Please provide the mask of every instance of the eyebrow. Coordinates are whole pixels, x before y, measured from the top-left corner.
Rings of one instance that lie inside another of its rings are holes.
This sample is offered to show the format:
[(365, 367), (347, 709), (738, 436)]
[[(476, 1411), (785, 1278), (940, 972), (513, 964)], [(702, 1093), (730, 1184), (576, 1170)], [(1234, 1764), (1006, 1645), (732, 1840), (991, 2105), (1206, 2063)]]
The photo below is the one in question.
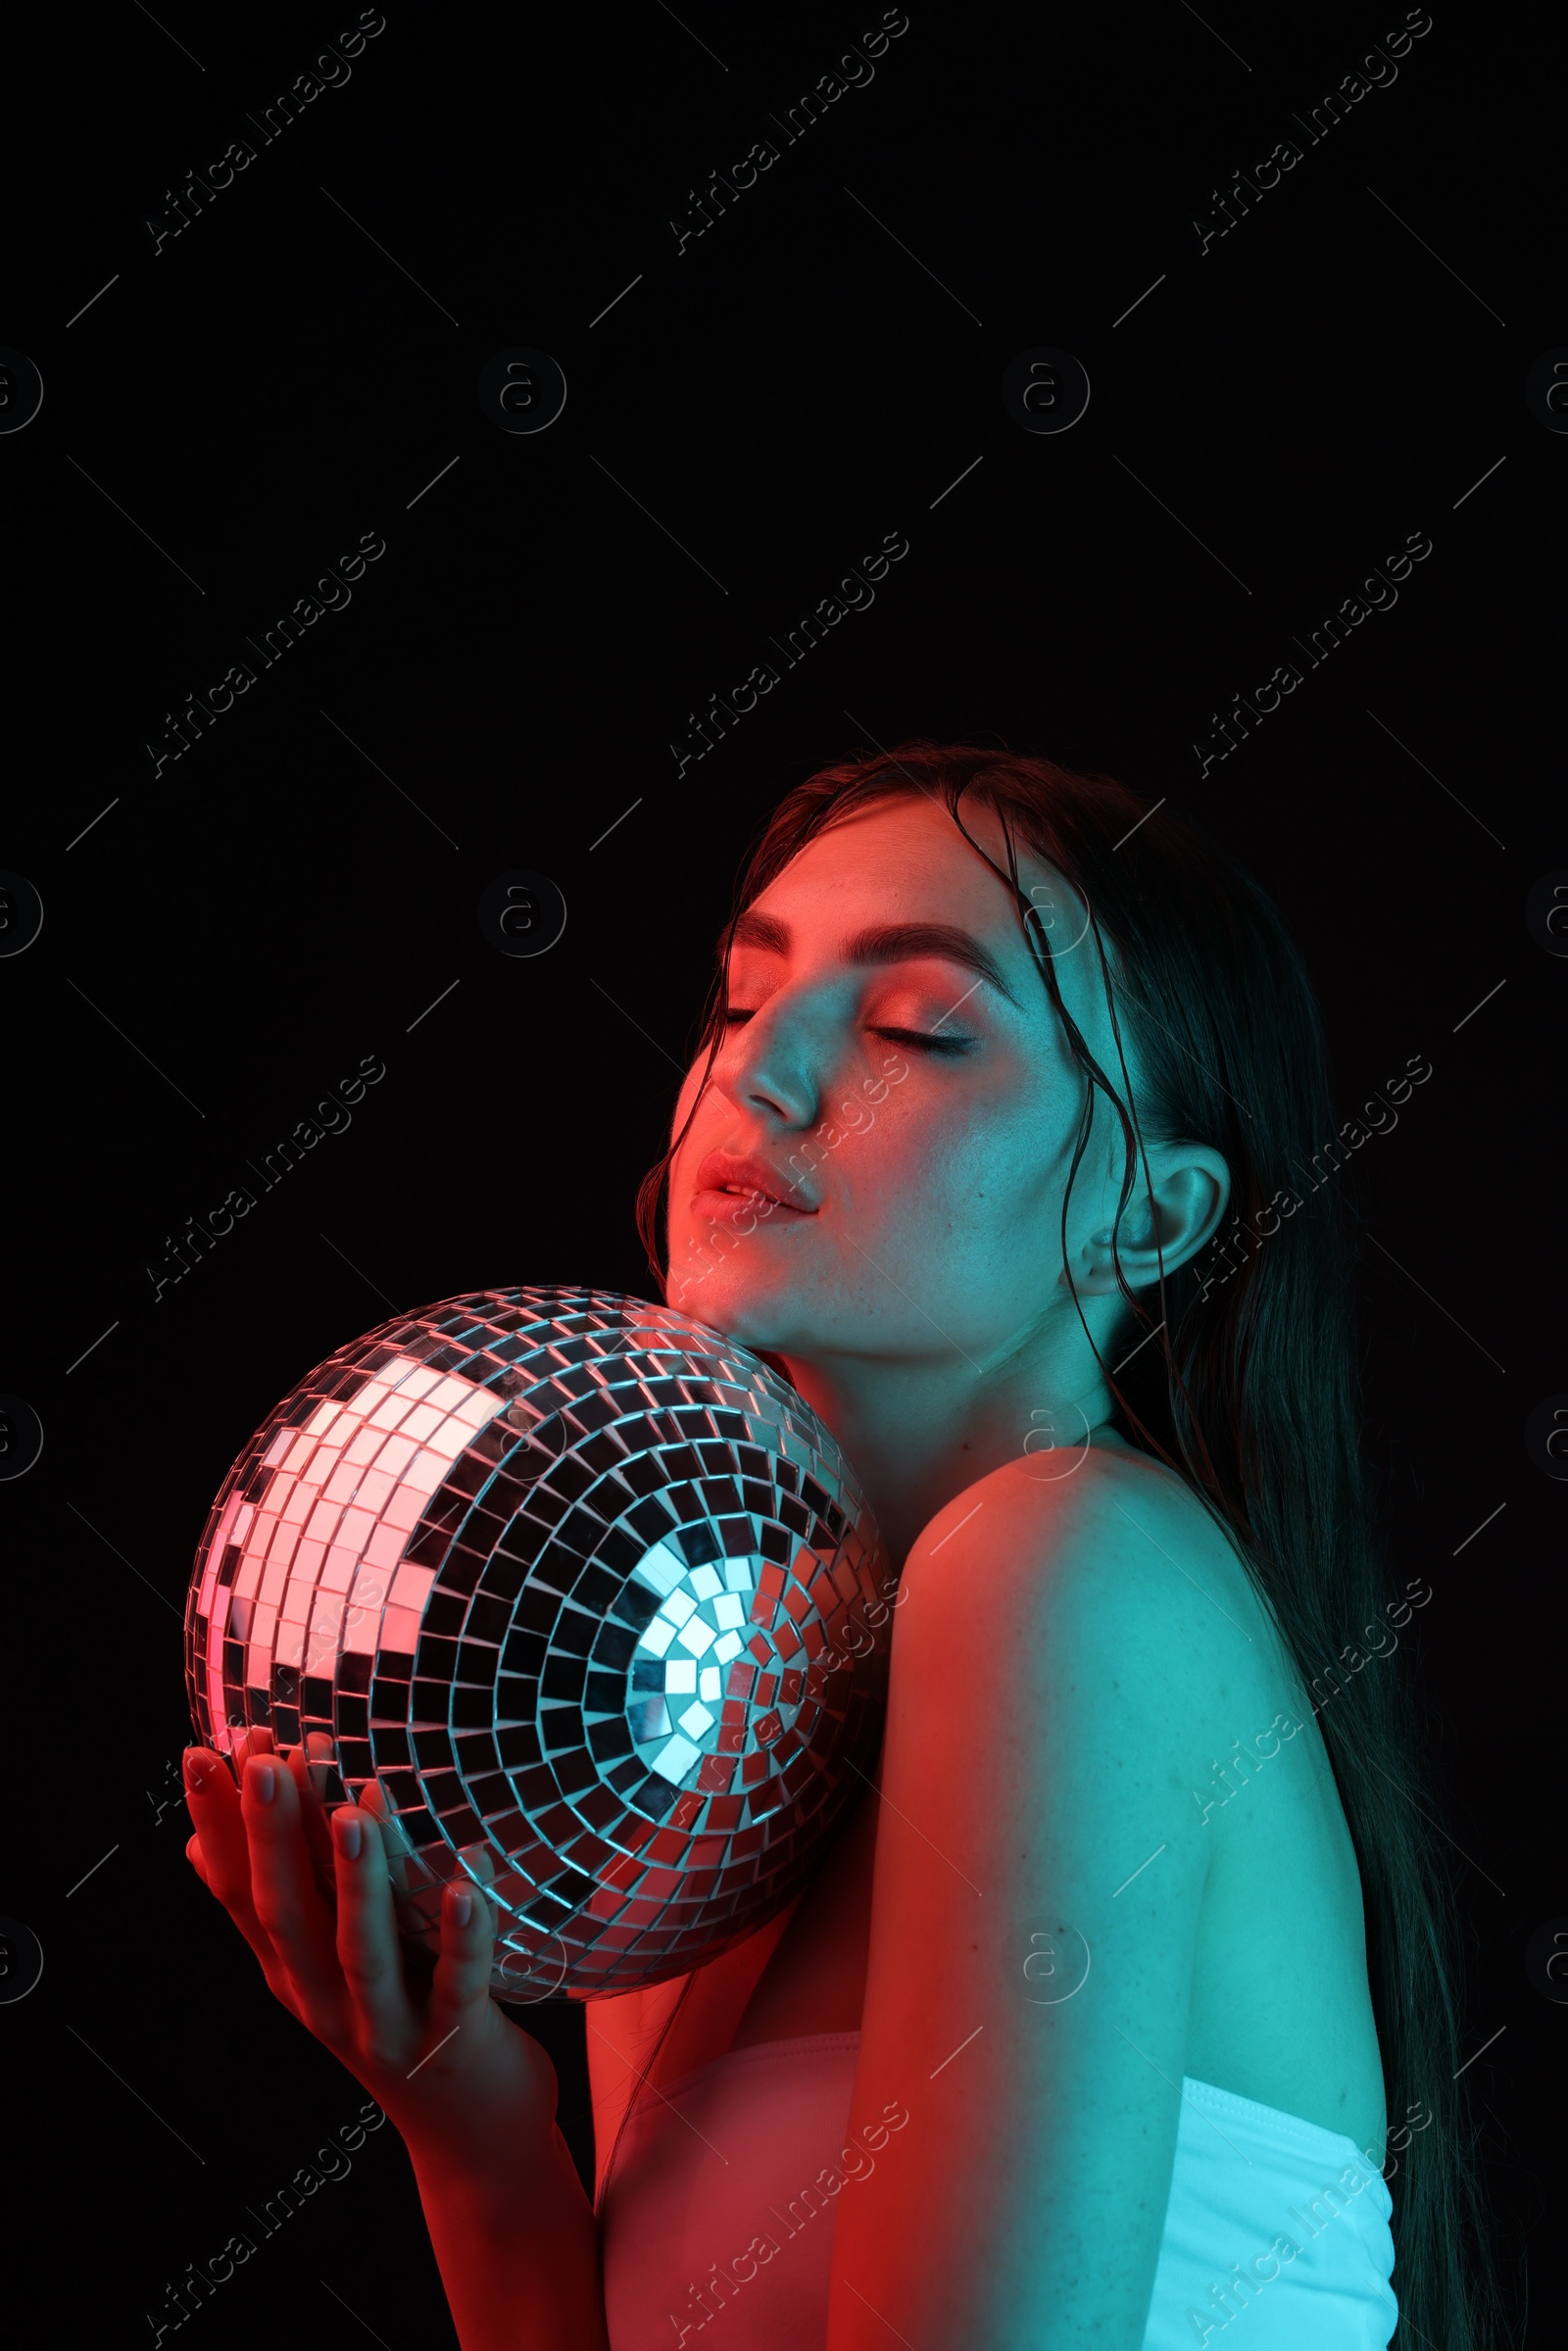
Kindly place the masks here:
[[(1017, 1007), (1018, 1001), (1004, 979), (997, 958), (984, 944), (959, 926), (942, 923), (911, 922), (868, 926), (839, 942), (839, 955), (846, 963), (856, 966), (869, 966), (925, 956), (938, 956), (973, 970)], [(743, 910), (733, 922), (733, 943), (787, 956), (792, 949), (792, 932), (785, 922), (754, 907)]]

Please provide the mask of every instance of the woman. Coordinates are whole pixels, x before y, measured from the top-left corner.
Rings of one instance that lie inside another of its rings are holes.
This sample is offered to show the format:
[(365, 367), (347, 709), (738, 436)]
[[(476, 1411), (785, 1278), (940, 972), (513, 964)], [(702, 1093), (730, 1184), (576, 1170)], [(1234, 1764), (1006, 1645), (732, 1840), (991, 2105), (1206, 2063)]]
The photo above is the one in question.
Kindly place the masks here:
[(680, 1983), (588, 2006), (600, 2178), (591, 2209), (556, 2130), (552, 2068), (485, 1995), (493, 1915), (478, 1892), (449, 1890), (436, 1974), (423, 1994), (404, 1980), (375, 1818), (351, 1807), (334, 1815), (336, 1931), (310, 1873), (304, 1766), (252, 1755), (242, 1790), (193, 1750), (191, 1858), (252, 1940), (272, 1987), (380, 2100), (407, 2140), (464, 2348), (730, 2342), (743, 2351), (1208, 2345), (1239, 2325), (1245, 2351), (1431, 2342), (1457, 2351), (1482, 2341), (1441, 1910), (1415, 1803), (1396, 1639), (1416, 1600), (1383, 1591), (1356, 1468), (1350, 1342), (1336, 1200), (1310, 1165), (1331, 1125), (1316, 1009), (1279, 917), (1221, 853), (1116, 786), (1013, 756), (916, 743), (811, 777), (775, 810), (749, 863), (671, 1146), (639, 1202), (652, 1255), (659, 1196), (669, 1178), (666, 1298), (768, 1356), (832, 1428), (858, 1471), (899, 1575), (880, 1764), (805, 1891), (770, 1927)]

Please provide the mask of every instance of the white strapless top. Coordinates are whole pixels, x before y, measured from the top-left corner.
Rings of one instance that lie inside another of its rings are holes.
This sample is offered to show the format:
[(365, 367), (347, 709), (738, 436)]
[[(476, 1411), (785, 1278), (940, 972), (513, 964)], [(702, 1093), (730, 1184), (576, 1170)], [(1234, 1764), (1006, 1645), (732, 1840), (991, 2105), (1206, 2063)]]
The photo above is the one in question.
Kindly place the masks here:
[[(611, 2351), (698, 2351), (709, 2318), (723, 2317), (714, 2351), (823, 2351), (837, 2196), (854, 2188), (835, 2169), (848, 2122), (859, 2033), (839, 2033), (759, 2044), (732, 2051), (637, 2102), (603, 2199), (604, 2285)], [(1212, 2351), (1245, 2313), (1235, 2351), (1385, 2351), (1396, 2324), (1389, 2187), (1349, 2137), (1186, 2077), (1170, 2194), (1142, 2351)]]

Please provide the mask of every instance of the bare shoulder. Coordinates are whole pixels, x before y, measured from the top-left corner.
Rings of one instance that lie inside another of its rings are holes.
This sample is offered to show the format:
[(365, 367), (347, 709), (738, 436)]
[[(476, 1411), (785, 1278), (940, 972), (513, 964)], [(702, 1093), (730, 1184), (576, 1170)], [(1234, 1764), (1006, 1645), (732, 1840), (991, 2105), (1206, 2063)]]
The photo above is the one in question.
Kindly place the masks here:
[(1142, 1668), (1164, 1685), (1194, 1675), (1211, 1688), (1219, 1680), (1270, 1672), (1278, 1663), (1278, 1640), (1264, 1605), (1230, 1539), (1182, 1480), (1134, 1448), (1091, 1448), (1068, 1474), (1053, 1479), (1040, 1475), (1041, 1459), (1015, 1458), (963, 1491), (924, 1527), (905, 1565), (908, 1606), (987, 1592), (999, 1617), (1023, 1638), (1039, 1636), (1057, 1659), (1117, 1651), (1128, 1674)]

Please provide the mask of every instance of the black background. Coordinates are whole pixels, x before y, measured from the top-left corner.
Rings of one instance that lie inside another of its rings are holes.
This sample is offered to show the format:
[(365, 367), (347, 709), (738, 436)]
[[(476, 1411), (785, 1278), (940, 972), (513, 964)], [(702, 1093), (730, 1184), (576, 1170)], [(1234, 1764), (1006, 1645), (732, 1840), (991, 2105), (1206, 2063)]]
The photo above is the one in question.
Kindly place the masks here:
[[(49, 2266), (59, 2332), (84, 2297), (104, 2343), (150, 2340), (145, 2315), (362, 2106), (363, 2092), (283, 2013), (183, 1860), (178, 1607), (209, 1500), (252, 1427), (312, 1363), (390, 1311), (489, 1283), (591, 1282), (650, 1295), (632, 1199), (663, 1137), (738, 857), (760, 814), (815, 765), (914, 733), (1005, 744), (1105, 771), (1213, 826), (1272, 889), (1304, 947), (1329, 1021), (1343, 1116), (1419, 1053), (1434, 1075), (1342, 1179), (1361, 1226), (1369, 1432), (1394, 1573), (1435, 1587), (1411, 1639), (1466, 1917), (1468, 2048), (1515, 2311), (1552, 2201), (1567, 2019), (1526, 1973), (1531, 1933), (1567, 1910), (1553, 1639), (1564, 1494), (1526, 1454), (1529, 1412), (1560, 1389), (1559, 1007), (1568, 971), (1526, 929), (1530, 887), (1568, 862), (1550, 661), (1561, 636), (1564, 442), (1526, 409), (1530, 363), (1567, 340), (1549, 107), (1563, 68), (1537, 19), (1447, 7), (1348, 119), (1312, 144), (1293, 121), (1404, 20), (1401, 7), (1277, 12), (1155, 5), (1067, 13), (917, 1), (874, 74), (791, 144), (772, 122), (880, 9), (449, 11), (395, 0), (342, 85), (268, 144), (245, 122), (357, 18), (353, 7), (161, 11), (36, 12), (9, 35), (10, 271), (0, 337), (42, 369), (43, 410), (0, 450), (8, 522), (9, 810), (0, 858), (43, 894), (41, 936), (4, 964), (10, 1251), (1, 1383), (42, 1415), (44, 1454), (0, 1499), (8, 1572), (7, 1850), (0, 1905), (40, 1936), (44, 1978), (0, 2025), (30, 2084), (10, 2106), (16, 2241), (79, 2248), (80, 2275)], [(387, 2129), (190, 2323), (224, 2341), (453, 2342), (405, 2157)], [(1434, 552), (1234, 755), (1201, 774), (1193, 740), (1413, 532)], [(158, 1298), (167, 1247), (368, 1054), (387, 1065), (352, 1117)], [(569, 909), (562, 942), (538, 960), (503, 958), (474, 919), (484, 884), (514, 866), (552, 876)], [(1075, 353), (1094, 389), (1070, 433), (1026, 434), (1000, 401), (1006, 362), (1040, 343)], [(554, 355), (569, 397), (547, 433), (503, 434), (478, 406), (479, 368), (515, 344)], [(267, 670), (245, 645), (368, 531), (387, 544), (339, 611)], [(891, 531), (910, 546), (862, 612), (788, 670), (778, 639)], [(757, 185), (679, 255), (667, 219), (760, 137), (781, 151)], [(709, 756), (676, 772), (690, 714), (770, 660), (780, 683)], [(1203, 254), (1190, 220), (1284, 137), (1302, 161)], [(258, 681), (184, 756), (153, 770), (167, 716), (245, 659)], [(242, 135), (257, 159), (157, 254), (144, 220)], [(1530, 2331), (1547, 2341), (1565, 2307), (1560, 2266), (1535, 2258)], [(584, 2108), (565, 2012), (562, 2060), (579, 2145)]]

